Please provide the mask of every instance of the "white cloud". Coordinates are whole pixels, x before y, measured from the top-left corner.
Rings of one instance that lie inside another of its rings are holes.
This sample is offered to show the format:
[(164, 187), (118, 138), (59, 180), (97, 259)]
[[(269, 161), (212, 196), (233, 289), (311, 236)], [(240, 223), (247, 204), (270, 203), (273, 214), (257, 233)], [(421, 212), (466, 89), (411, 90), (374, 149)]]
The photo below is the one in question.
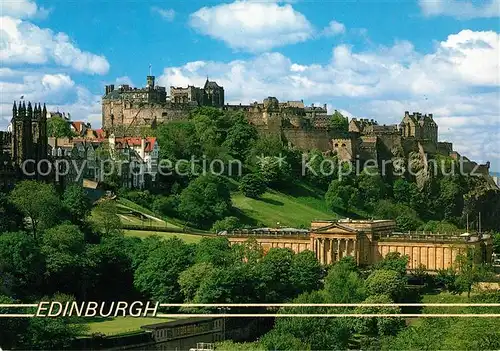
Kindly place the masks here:
[(165, 9), (155, 6), (154, 6), (150, 9), (154, 12), (158, 14), (165, 20), (170, 22), (174, 20), (176, 14), (174, 10), (172, 9)]
[(447, 38), (438, 44), (434, 52), (427, 54), (419, 53), (410, 42), (400, 41), (389, 47), (381, 46), (371, 51), (354, 52), (350, 46), (340, 45), (333, 48), (331, 61), (326, 64), (305, 64), (293, 61), (280, 53), (263, 53), (249, 60), (238, 60), (227, 62), (201, 61), (188, 63), (183, 66), (166, 68), (159, 80), (160, 85), (171, 86), (203, 85), (207, 75), (224, 86), (227, 103), (248, 103), (261, 100), (269, 95), (275, 96), (281, 100), (297, 100), (304, 99), (309, 102), (323, 102), (334, 108), (362, 117), (378, 119), (380, 123), (398, 123), (406, 110), (433, 113), (440, 125), (441, 139), (455, 142), (457, 151), (479, 161), (491, 160), (496, 168), (500, 170), (500, 155), (490, 150), (498, 150), (500, 135), (500, 86), (498, 61), (500, 34), (493, 32), (478, 32), (464, 30)]
[(122, 76), (117, 78), (116, 79), (114, 84), (117, 85), (121, 85), (125, 84), (131, 86), (135, 86), (130, 77), (126, 76)]
[(500, 0), (485, 0), (480, 2), (480, 4), (475, 4), (469, 0), (419, 0), (419, 4), (424, 15), (427, 16), (449, 16), (462, 19), (481, 18), (491, 18), (500, 16)]
[(342, 23), (332, 20), (326, 28), (324, 28), (322, 33), (327, 36), (333, 36), (345, 33), (346, 29), (345, 25)]
[(53, 62), (57, 65), (66, 67), (70, 67), (78, 71), (93, 74), (104, 74), (108, 72), (109, 68), (109, 64), (105, 57), (82, 51), (73, 44), (68, 36), (64, 33), (55, 33), (49, 29), (43, 29), (31, 23), (21, 20), (8, 17), (0, 17), (2, 24), (0, 31), (0, 59), (3, 65), (18, 64), (45, 64)]
[(304, 15), (294, 10), (290, 4), (281, 4), (273, 2), (236, 1), (229, 4), (223, 4), (212, 7), (204, 7), (190, 15), (190, 25), (201, 33), (223, 41), (232, 48), (255, 52), (268, 50), (272, 48), (304, 41), (313, 35), (313, 27)]
[(45, 18), (49, 14), (50, 10), (38, 6), (34, 1), (28, 0), (0, 0), (0, 13), (4, 16), (10, 16), (16, 18)]
[[(78, 120), (91, 121), (95, 116), (100, 115), (100, 96), (91, 94), (87, 89), (75, 83), (69, 75), (61, 73), (45, 74), (34, 71), (4, 70), (0, 72), (0, 91), (3, 91), (0, 95), (0, 129), (5, 129), (11, 119), (12, 101), (19, 101), (22, 95), (26, 101), (46, 103), (49, 110), (59, 110), (71, 113), (73, 120)], [(100, 126), (100, 116), (99, 118), (96, 126)]]

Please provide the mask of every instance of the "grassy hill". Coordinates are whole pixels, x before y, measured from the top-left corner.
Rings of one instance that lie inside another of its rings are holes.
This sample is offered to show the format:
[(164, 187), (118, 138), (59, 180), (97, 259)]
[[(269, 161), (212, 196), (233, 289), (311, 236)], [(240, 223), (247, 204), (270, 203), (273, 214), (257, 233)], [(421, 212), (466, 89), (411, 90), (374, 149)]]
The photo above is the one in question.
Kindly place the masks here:
[(329, 219), (338, 218), (338, 215), (328, 211), (324, 205), (324, 201), (314, 197), (296, 197), (276, 191), (268, 191), (259, 199), (246, 198), (242, 193), (233, 193), (232, 196), (233, 205), (235, 209), (234, 215), (240, 218), (243, 223), (251, 225), (271, 227), (275, 227), (279, 221), (279, 226), (300, 227), (309, 227), (312, 220), (317, 219)]
[(197, 234), (189, 234), (169, 232), (141, 231), (143, 230), (124, 230), (124, 236), (138, 237), (142, 239), (146, 238), (146, 237), (154, 235), (159, 237), (163, 239), (169, 239), (175, 237), (177, 237), (187, 243), (196, 243), (200, 241), (203, 237), (203, 235)]
[[(338, 219), (347, 215), (341, 214), (335, 213), (328, 209), (324, 200), (324, 192), (318, 189), (303, 183), (294, 184), (287, 189), (280, 191), (270, 189), (258, 199), (247, 198), (238, 189), (238, 183), (233, 179), (228, 178), (233, 206), (232, 216), (238, 217), (243, 224), (252, 227), (274, 227), (278, 226), (288, 227), (308, 228), (312, 220), (325, 219)], [(184, 222), (177, 218), (161, 216), (127, 199), (119, 198), (118, 205), (121, 210), (120, 217), (123, 224), (148, 225), (151, 221), (149, 217), (156, 217), (152, 222), (155, 226), (180, 229), (184, 226)], [(147, 236), (147, 232), (131, 231), (126, 234), (142, 237)], [(167, 238), (172, 233), (155, 233)], [(346, 216), (355, 218), (360, 216), (354, 213)], [(148, 216), (146, 220), (140, 217), (141, 213)], [(189, 241), (196, 238), (185, 238)]]

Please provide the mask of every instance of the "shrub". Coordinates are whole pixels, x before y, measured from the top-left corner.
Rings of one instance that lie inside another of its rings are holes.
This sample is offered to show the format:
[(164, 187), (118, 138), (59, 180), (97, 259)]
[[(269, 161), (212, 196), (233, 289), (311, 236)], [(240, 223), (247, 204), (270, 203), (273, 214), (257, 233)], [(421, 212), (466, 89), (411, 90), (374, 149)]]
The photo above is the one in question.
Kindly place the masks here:
[(241, 227), (241, 224), (238, 218), (233, 216), (228, 216), (230, 217), (225, 217), (224, 219), (216, 221), (213, 225), (211, 230), (216, 233), (220, 232), (221, 231), (231, 231)]
[(241, 180), (240, 184), (239, 189), (246, 197), (253, 198), (257, 198), (261, 196), (266, 190), (266, 185), (264, 180), (259, 175), (255, 174), (246, 174)]

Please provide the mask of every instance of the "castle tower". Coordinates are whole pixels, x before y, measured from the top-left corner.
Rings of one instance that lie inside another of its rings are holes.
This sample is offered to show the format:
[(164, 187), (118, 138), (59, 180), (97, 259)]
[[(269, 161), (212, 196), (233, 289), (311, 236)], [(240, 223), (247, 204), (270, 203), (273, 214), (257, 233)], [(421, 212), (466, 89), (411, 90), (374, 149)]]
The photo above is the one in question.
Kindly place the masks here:
[(147, 78), (147, 87), (151, 89), (154, 89), (155, 85), (155, 76), (151, 75), (148, 75)]
[(39, 102), (38, 109), (38, 126), (39, 124), (38, 131), (39, 132), (38, 139), (38, 159), (40, 160), (46, 158), (48, 154), (48, 145), (47, 122), (47, 110), (44, 102), (43, 111)]
[[(47, 113), (45, 106), (42, 112), (40, 105), (33, 107), (29, 101), (27, 108), (24, 102), (20, 102), (18, 107), (14, 101), (12, 112), (12, 142), (11, 149), (12, 161), (17, 167), (21, 167), (26, 160), (33, 160), (36, 162), (46, 157), (48, 144), (47, 135), (46, 117)], [(31, 172), (35, 169), (30, 169), (27, 171)]]

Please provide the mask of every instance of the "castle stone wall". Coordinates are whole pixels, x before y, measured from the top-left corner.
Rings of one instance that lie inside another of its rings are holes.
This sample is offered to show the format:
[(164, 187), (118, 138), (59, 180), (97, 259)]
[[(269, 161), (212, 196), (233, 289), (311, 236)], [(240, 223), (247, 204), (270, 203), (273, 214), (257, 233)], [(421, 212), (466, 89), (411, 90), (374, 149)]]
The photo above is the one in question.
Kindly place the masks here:
[(321, 151), (330, 150), (331, 148), (330, 137), (327, 131), (322, 129), (305, 130), (301, 129), (293, 128), (284, 128), (282, 131), (283, 135), (289, 143), (298, 148), (304, 150), (310, 150), (317, 149)]

